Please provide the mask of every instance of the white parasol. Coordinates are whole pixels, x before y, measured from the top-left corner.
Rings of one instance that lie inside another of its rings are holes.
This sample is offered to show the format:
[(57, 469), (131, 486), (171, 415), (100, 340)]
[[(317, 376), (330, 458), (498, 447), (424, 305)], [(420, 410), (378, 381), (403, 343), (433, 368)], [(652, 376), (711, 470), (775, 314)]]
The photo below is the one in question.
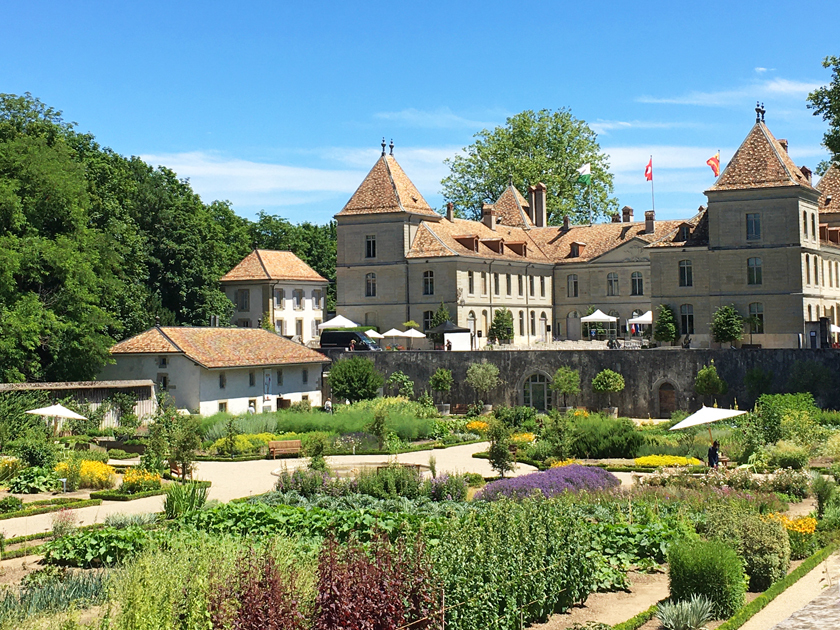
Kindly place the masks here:
[(318, 325), (318, 330), (330, 329), (353, 328), (357, 327), (359, 325), (340, 315), (339, 315), (334, 318)]
[[(670, 430), (677, 430), (705, 424), (709, 424), (717, 421), (742, 415), (747, 413), (747, 411), (739, 410), (725, 409), (703, 406), (700, 410), (689, 416), (673, 426)], [(708, 426), (711, 440), (711, 430)]]
[(365, 331), (364, 334), (369, 337), (375, 339), (380, 339), (384, 337), (385, 336), (381, 334), (374, 329), (372, 329)]
[(409, 348), (411, 348), (411, 339), (417, 338), (418, 339), (422, 339), (427, 338), (425, 334), (413, 328), (408, 328), (403, 335), (409, 339)]
[(382, 334), (383, 337), (404, 337), (407, 335), (404, 333), (394, 328), (391, 329)]
[[(87, 419), (87, 418), (59, 404), (55, 404), (50, 406), (26, 411), (25, 413), (47, 417), (54, 419), (62, 418), (63, 419)], [(57, 423), (53, 422), (53, 431), (57, 431)]]

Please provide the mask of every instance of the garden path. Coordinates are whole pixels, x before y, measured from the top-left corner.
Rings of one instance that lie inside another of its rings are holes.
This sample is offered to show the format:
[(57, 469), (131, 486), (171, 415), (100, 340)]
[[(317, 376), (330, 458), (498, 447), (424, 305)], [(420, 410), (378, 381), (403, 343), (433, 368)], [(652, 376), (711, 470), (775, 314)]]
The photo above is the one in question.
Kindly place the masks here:
[[(272, 489), (276, 479), (271, 473), (285, 465), (289, 470), (306, 465), (306, 459), (289, 459), (284, 460), (260, 460), (241, 462), (198, 462), (196, 478), (212, 482), (208, 498), (225, 502), (238, 498), (264, 493)], [(396, 459), (403, 463), (428, 465), (429, 458), (432, 454), (436, 459), (438, 472), (473, 472), (492, 477), (493, 472), (487, 460), (473, 458), (471, 454), (487, 450), (489, 443), (483, 443), (455, 446), (444, 449), (420, 451), (397, 455)], [(80, 526), (103, 522), (106, 516), (117, 513), (138, 514), (163, 511), (163, 495), (127, 502), (103, 502), (101, 505), (75, 510)], [(52, 514), (44, 514), (0, 521), (0, 529), (8, 538), (50, 531), (52, 527)], [(388, 456), (372, 455), (344, 455), (327, 457), (328, 465), (347, 467), (368, 465), (372, 463), (387, 462)], [(537, 469), (520, 463), (512, 475), (526, 474)]]

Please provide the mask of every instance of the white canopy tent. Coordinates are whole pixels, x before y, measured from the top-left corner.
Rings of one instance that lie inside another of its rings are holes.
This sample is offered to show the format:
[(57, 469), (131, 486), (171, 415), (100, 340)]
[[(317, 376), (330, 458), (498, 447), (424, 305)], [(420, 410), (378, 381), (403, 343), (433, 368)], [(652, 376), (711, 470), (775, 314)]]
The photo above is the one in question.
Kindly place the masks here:
[(376, 339), (382, 339), (384, 336), (380, 333), (375, 330), (375, 329), (371, 329), (364, 332), (365, 335), (371, 338)]
[[(707, 407), (704, 405), (701, 409), (670, 428), (670, 430), (677, 430), (699, 425), (712, 423), (717, 421), (742, 415), (748, 412), (741, 410), (724, 409), (713, 407)], [(711, 439), (711, 430), (709, 426), (709, 434)]]
[(319, 330), (331, 329), (352, 328), (358, 327), (359, 325), (340, 315), (339, 315), (334, 318), (318, 325)]
[(599, 309), (590, 315), (582, 317), (580, 321), (583, 323), (614, 323), (618, 321), (619, 318), (608, 315), (604, 313)]
[(840, 326), (834, 325), (836, 324), (831, 324), (830, 327), (830, 332), (833, 333), (840, 333)]
[(384, 337), (405, 337), (406, 335), (405, 333), (394, 328), (392, 328), (381, 335)]
[(651, 325), (653, 322), (652, 311), (647, 311), (647, 312), (637, 317), (632, 318), (628, 319), (627, 324), (645, 325)]
[(409, 339), (409, 348), (411, 348), (411, 339), (425, 339), (426, 335), (414, 328), (410, 328), (405, 331), (404, 336)]

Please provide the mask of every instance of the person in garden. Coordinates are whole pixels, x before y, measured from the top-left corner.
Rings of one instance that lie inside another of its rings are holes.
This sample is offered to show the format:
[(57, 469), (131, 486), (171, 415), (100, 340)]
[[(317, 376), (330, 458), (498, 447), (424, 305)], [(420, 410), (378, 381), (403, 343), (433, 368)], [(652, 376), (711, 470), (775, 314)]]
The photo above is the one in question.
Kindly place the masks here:
[(708, 463), (709, 467), (713, 468), (717, 468), (719, 463), (719, 441), (715, 440), (711, 446), (708, 451)]
[(452, 344), (451, 340), (447, 340), (446, 343), (446, 351), (452, 351)]

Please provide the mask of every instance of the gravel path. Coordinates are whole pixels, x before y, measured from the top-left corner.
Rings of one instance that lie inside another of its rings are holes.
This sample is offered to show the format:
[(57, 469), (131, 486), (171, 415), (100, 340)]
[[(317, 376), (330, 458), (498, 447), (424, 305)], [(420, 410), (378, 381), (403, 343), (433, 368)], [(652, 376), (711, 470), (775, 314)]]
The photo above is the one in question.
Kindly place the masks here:
[[(208, 497), (225, 502), (235, 499), (263, 493), (272, 489), (277, 478), (271, 473), (285, 468), (292, 469), (306, 465), (307, 459), (287, 459), (283, 460), (259, 460), (243, 462), (198, 462), (195, 478), (213, 482)], [(435, 457), (438, 473), (475, 472), (487, 477), (494, 474), (487, 460), (473, 458), (471, 454), (487, 450), (489, 444), (485, 442), (440, 449), (400, 454), (395, 457), (399, 462), (428, 465), (430, 455)], [(105, 501), (101, 505), (74, 510), (81, 526), (103, 522), (106, 516), (117, 513), (138, 514), (162, 511), (164, 496), (157, 496), (126, 502)], [(0, 521), (0, 531), (4, 532), (7, 538), (51, 531), (53, 514), (49, 513)], [(328, 464), (337, 467), (354, 467), (388, 462), (388, 456), (372, 455), (351, 456), (328, 456)], [(536, 471), (532, 466), (520, 464), (512, 475), (520, 475)]]

